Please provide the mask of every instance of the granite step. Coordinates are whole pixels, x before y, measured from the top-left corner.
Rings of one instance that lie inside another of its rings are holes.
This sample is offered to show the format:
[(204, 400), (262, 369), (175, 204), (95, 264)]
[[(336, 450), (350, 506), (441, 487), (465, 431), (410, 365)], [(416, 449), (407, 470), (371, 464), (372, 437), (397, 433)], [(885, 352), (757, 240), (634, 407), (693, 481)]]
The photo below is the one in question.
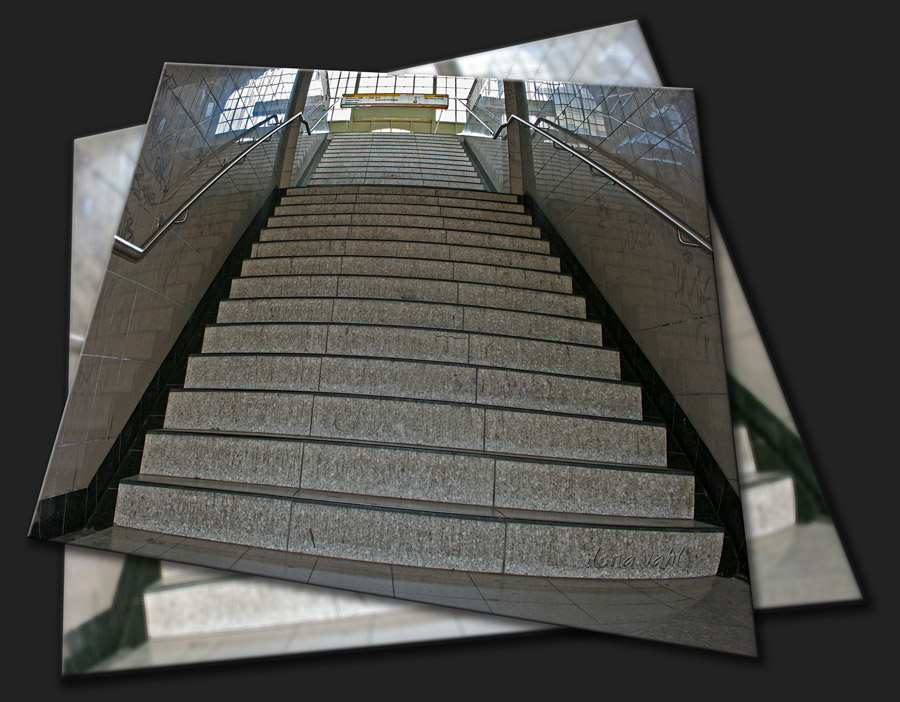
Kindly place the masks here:
[(370, 298), (412, 301), (425, 301), (544, 313), (583, 319), (586, 313), (585, 298), (578, 296), (497, 285), (404, 277), (344, 275), (275, 275), (232, 279), (229, 299), (286, 297)]
[[(383, 177), (368, 177), (363, 176), (352, 178), (322, 178), (319, 185), (328, 185), (353, 183), (361, 185), (418, 186), (424, 187), (433, 186), (447, 186), (447, 178), (416, 178), (406, 177), (400, 178), (395, 176), (387, 175)], [(483, 183), (472, 181), (454, 181), (453, 185), (460, 189), (470, 189), (475, 192), (485, 187)]]
[(322, 161), (343, 161), (390, 160), (402, 160), (406, 165), (427, 164), (449, 161), (472, 167), (472, 163), (461, 148), (436, 149), (430, 150), (426, 153), (415, 147), (410, 147), (402, 145), (383, 145), (376, 147), (368, 147), (360, 145), (347, 145), (333, 144), (328, 147)]
[[(389, 186), (406, 186), (439, 187), (447, 185), (449, 179), (436, 177), (428, 178), (409, 176), (397, 176), (392, 173), (385, 173), (381, 175), (344, 177), (327, 177), (315, 178), (316, 184), (325, 185), (352, 183), (362, 185)], [(484, 186), (480, 179), (466, 178), (460, 178), (450, 181), (457, 189), (470, 189), (474, 191), (482, 190)]]
[(369, 170), (380, 167), (391, 168), (400, 168), (408, 170), (444, 170), (455, 172), (471, 174), (476, 172), (472, 164), (463, 157), (447, 155), (431, 158), (426, 162), (410, 163), (415, 157), (401, 151), (387, 151), (382, 153), (368, 152), (347, 152), (340, 154), (329, 155), (321, 160), (317, 167), (317, 173), (326, 171), (362, 169)]
[(469, 175), (477, 173), (471, 163), (462, 158), (454, 158), (444, 157), (430, 159), (426, 162), (412, 162), (413, 158), (401, 152), (386, 152), (382, 154), (354, 155), (349, 153), (344, 155), (323, 157), (316, 168), (316, 174), (327, 173), (332, 174), (337, 173), (341, 174), (345, 172), (351, 173), (355, 170), (374, 170), (381, 169), (401, 170), (417, 172), (443, 172)]
[(360, 275), (440, 279), (461, 282), (483, 283), (569, 294), (573, 292), (571, 276), (561, 274), (500, 266), (407, 257), (372, 256), (324, 256), (262, 257), (258, 256), (244, 261), (241, 271), (241, 277), (280, 275), (326, 274), (333, 275)]
[(426, 205), (444, 207), (462, 207), (487, 212), (499, 212), (524, 213), (524, 207), (519, 203), (472, 198), (425, 195), (409, 195), (385, 193), (379, 194), (341, 193), (318, 193), (314, 192), (283, 196), (280, 200), (281, 205), (302, 205), (313, 204), (317, 205), (338, 204), (389, 204), (394, 203), (404, 205)]
[(665, 467), (667, 463), (667, 441), (665, 427), (651, 422), (482, 405), (460, 401), (445, 401), (303, 391), (187, 389), (170, 390), (163, 428), (191, 431), (230, 432), (361, 440), (423, 446), (493, 451), (531, 457)]
[(563, 342), (598, 346), (602, 345), (602, 326), (594, 321), (563, 316), (443, 303), (377, 299), (312, 297), (269, 298), (226, 299), (220, 302), (217, 323), (319, 322), (354, 323), (387, 326), (416, 326), (428, 329), (455, 330), (496, 334), (538, 340)]
[(374, 562), (478, 572), (561, 577), (633, 579), (713, 576), (717, 570), (723, 535), (720, 529), (688, 519), (653, 519), (572, 514), (406, 500), (299, 489), (146, 476), (136, 476), (120, 482), (115, 525), (177, 536), (205, 539), (290, 552)]
[[(337, 240), (342, 241), (394, 241), (399, 242), (441, 244), (458, 247), (472, 247), (535, 254), (549, 258), (549, 241), (542, 239), (498, 234), (407, 226), (398, 226), (394, 224), (363, 226), (333, 223), (296, 225), (291, 223), (296, 217), (281, 217), (274, 227), (264, 228), (260, 234), (260, 243), (279, 241)], [(397, 253), (388, 255), (405, 255), (401, 247)], [(473, 256), (479, 256), (481, 251), (469, 252)], [(309, 217), (322, 218), (318, 214)]]
[(411, 178), (419, 180), (441, 180), (453, 184), (481, 183), (480, 178), (475, 170), (466, 170), (442, 167), (426, 168), (412, 168), (389, 164), (377, 164), (373, 163), (369, 165), (359, 164), (350, 167), (344, 166), (319, 169), (309, 180), (313, 183), (338, 179), (369, 178)]
[(280, 438), (250, 435), (184, 432), (166, 430), (147, 433), (140, 474), (204, 480), (214, 480), (429, 501), (571, 513), (656, 518), (693, 518), (694, 480), (690, 473), (671, 469), (589, 462), (529, 460), (507, 454), (391, 445), (387, 443), (339, 441), (307, 437)]
[[(468, 263), (560, 273), (560, 264), (558, 258), (541, 253), (489, 248), (478, 246), (449, 244), (429, 241), (411, 241), (399, 239), (350, 238), (299, 238), (305, 234), (313, 237), (313, 232), (287, 229), (287, 235), (298, 237), (294, 239), (277, 240), (277, 236), (285, 235), (285, 229), (263, 231), (266, 240), (253, 244), (250, 258), (306, 257), (315, 256), (358, 256), (425, 259), (435, 261), (456, 261)], [(378, 228), (382, 236), (409, 236), (409, 230), (386, 228)], [(320, 236), (332, 236), (337, 233), (322, 226), (316, 233)], [(441, 239), (443, 234), (438, 230), (426, 230), (432, 239)]]
[(747, 539), (757, 539), (783, 531), (796, 523), (796, 502), (794, 482), (790, 473), (778, 471), (766, 471), (740, 475), (740, 492)]
[(255, 353), (322, 354), (356, 356), (371, 356), (446, 362), (563, 374), (602, 379), (620, 380), (619, 353), (610, 349), (594, 346), (532, 340), (527, 338), (410, 327), (385, 326), (369, 324), (265, 323), (210, 324), (206, 327), (202, 350), (204, 354)]
[[(541, 238), (540, 228), (531, 225), (460, 217), (407, 214), (390, 211), (386, 213), (365, 212), (359, 213), (346, 213), (304, 214), (303, 206), (290, 206), (290, 208), (276, 208), (276, 214), (268, 218), (266, 227), (270, 228), (287, 226), (300, 227), (320, 225), (385, 226), (452, 230), (462, 232), (474, 232), (537, 239)], [(285, 209), (295, 210), (296, 213), (284, 212)]]
[(520, 197), (513, 194), (450, 188), (443, 186), (434, 187), (408, 186), (377, 186), (355, 185), (340, 185), (318, 186), (308, 185), (299, 187), (291, 187), (286, 189), (286, 196), (303, 195), (346, 195), (350, 194), (369, 195), (396, 195), (423, 196), (464, 199), (468, 201), (477, 200), (484, 202), (495, 202), (513, 204), (520, 204)]
[(276, 206), (274, 216), (313, 214), (394, 214), (419, 215), (432, 217), (477, 218), (482, 221), (506, 222), (516, 224), (532, 225), (532, 218), (528, 214), (466, 207), (424, 204), (384, 203), (331, 203), (313, 204), (309, 203), (293, 204), (285, 203), (283, 198), (280, 204)]
[[(339, 593), (324, 588), (310, 587), (269, 578), (251, 577), (221, 571), (220, 577), (181, 583), (158, 583), (147, 588), (142, 594), (148, 638), (152, 640), (201, 637), (238, 632), (269, 631), (273, 628), (337, 621), (394, 613), (415, 607), (415, 605), (343, 591)], [(211, 569), (191, 568), (200, 571), (207, 571)]]
[(543, 410), (552, 412), (636, 420), (643, 419), (640, 386), (634, 383), (480, 366), (468, 364), (387, 358), (314, 354), (263, 354), (230, 353), (193, 355), (189, 357), (184, 385), (188, 389), (281, 390), (315, 393), (332, 393), (468, 403), (485, 406)]

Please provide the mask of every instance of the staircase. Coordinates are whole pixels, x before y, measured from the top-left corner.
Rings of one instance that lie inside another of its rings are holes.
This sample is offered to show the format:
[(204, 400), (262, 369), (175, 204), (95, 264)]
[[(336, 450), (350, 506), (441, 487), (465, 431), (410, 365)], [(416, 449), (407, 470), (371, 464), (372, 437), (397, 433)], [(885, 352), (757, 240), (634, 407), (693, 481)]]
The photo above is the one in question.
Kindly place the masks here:
[(189, 360), (184, 389), (171, 391), (163, 429), (147, 434), (140, 474), (120, 482), (114, 524), (140, 530), (335, 558), (469, 572), (573, 578), (658, 579), (715, 575), (722, 550), (723, 530), (693, 520), (695, 482), (692, 473), (668, 467), (666, 427), (644, 419), (641, 387), (622, 380), (618, 353), (603, 346), (601, 325), (587, 319), (585, 306), (516, 196), (487, 192), (455, 137), (382, 134), (334, 135), (306, 186), (288, 189), (219, 308), (217, 322), (206, 329), (202, 352)]
[(795, 487), (792, 475), (786, 471), (758, 471), (751, 439), (746, 426), (740, 425), (735, 427), (735, 442), (740, 480), (740, 486), (747, 539), (757, 539), (784, 531), (797, 523), (797, 516)]
[(272, 579), (242, 576), (215, 569), (202, 568), (161, 561), (161, 579), (145, 591), (143, 597), (148, 636), (150, 640), (201, 636), (231, 632), (264, 630), (273, 627), (283, 627), (323, 622), (333, 622), (412, 610), (416, 606), (397, 602), (393, 600), (300, 585)]

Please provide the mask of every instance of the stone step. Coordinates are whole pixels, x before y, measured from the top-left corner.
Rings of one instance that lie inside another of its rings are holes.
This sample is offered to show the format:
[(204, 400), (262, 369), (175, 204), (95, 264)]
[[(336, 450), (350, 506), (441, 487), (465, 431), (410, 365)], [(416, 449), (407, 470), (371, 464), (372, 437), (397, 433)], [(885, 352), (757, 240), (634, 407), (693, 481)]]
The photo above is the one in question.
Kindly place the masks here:
[(667, 465), (667, 440), (664, 426), (644, 422), (538, 411), (489, 407), (468, 403), (301, 392), (246, 390), (206, 390), (180, 389), (170, 391), (163, 428), (193, 431), (230, 432), (361, 440), (421, 446), (483, 450), (533, 457), (662, 467)]
[(716, 574), (723, 536), (722, 530), (691, 520), (668, 520), (565, 514), (335, 494), (326, 492), (145, 476), (137, 476), (120, 482), (115, 524), (123, 527), (284, 551), (373, 562), (479, 572), (560, 577), (632, 579), (701, 577)]
[(416, 161), (422, 161), (426, 162), (436, 158), (450, 158), (465, 159), (468, 163), (468, 156), (460, 144), (438, 144), (424, 147), (415, 143), (393, 141), (395, 142), (349, 143), (331, 142), (325, 152), (326, 157), (333, 157), (351, 154), (365, 157), (370, 154), (377, 154), (391, 157), (400, 154), (412, 158)]
[(449, 188), (445, 186), (432, 187), (408, 186), (326, 185), (318, 186), (309, 185), (298, 187), (286, 188), (286, 196), (303, 195), (346, 195), (350, 194), (371, 195), (398, 195), (425, 196), (494, 202), (519, 204), (521, 199), (517, 195), (484, 191), (472, 191), (468, 189)]
[(354, 179), (381, 179), (385, 178), (427, 180), (443, 180), (455, 184), (481, 184), (480, 178), (476, 171), (441, 167), (404, 167), (399, 165), (381, 164), (373, 163), (369, 165), (360, 164), (353, 166), (339, 166), (317, 169), (310, 179), (313, 183), (338, 179), (346, 179), (349, 183)]
[[(303, 230), (279, 229), (262, 231), (267, 240), (253, 244), (251, 258), (330, 256), (340, 255), (440, 260), (543, 271), (556, 273), (560, 272), (559, 258), (539, 253), (421, 241), (361, 239), (314, 239), (276, 240), (272, 237), (312, 234)], [(378, 231), (400, 236), (408, 235), (409, 230), (382, 228)], [(322, 237), (334, 233), (323, 227), (318, 229)], [(426, 230), (434, 238), (440, 238), (440, 230)]]
[(241, 277), (277, 275), (327, 274), (332, 275), (360, 275), (425, 278), (463, 282), (486, 283), (568, 294), (573, 293), (571, 276), (525, 269), (469, 263), (405, 257), (333, 256), (257, 257), (245, 260), (242, 266)]
[(392, 152), (388, 151), (380, 153), (328, 155), (324, 156), (315, 169), (317, 173), (325, 171), (350, 172), (356, 169), (360, 170), (395, 169), (424, 172), (429, 171), (445, 171), (453, 173), (473, 174), (477, 172), (469, 160), (464, 157), (454, 157), (444, 156), (432, 158), (425, 160), (416, 160), (416, 155), (397, 151)]
[(316, 214), (389, 214), (416, 215), (432, 217), (467, 218), (476, 218), (483, 222), (487, 221), (504, 222), (532, 226), (531, 215), (478, 208), (470, 208), (458, 206), (446, 206), (423, 204), (383, 203), (334, 203), (312, 204), (289, 204), (282, 201), (275, 209), (274, 216)]
[[(304, 217), (287, 216), (279, 218), (270, 218), (266, 229), (261, 230), (260, 243), (275, 241), (338, 240), (373, 241), (399, 241), (485, 248), (536, 254), (549, 257), (549, 241), (543, 239), (499, 234), (407, 226), (385, 225), (360, 226), (345, 224), (327, 223), (327, 218), (318, 220), (323, 224), (293, 224)], [(400, 256), (405, 255), (401, 249), (391, 255)], [(311, 215), (310, 218), (322, 218), (322, 215)], [(470, 252), (473, 257), (481, 252)]]
[(385, 174), (382, 176), (322, 177), (311, 176), (314, 183), (319, 185), (350, 184), (381, 186), (404, 186), (437, 187), (446, 186), (448, 182), (458, 189), (470, 189), (474, 191), (483, 190), (485, 185), (479, 180), (460, 178), (450, 180), (446, 178), (431, 177), (429, 178), (405, 176), (401, 177), (390, 174)]
[(304, 208), (301, 206), (289, 208), (296, 210), (296, 214), (284, 212), (284, 208), (276, 208), (276, 215), (269, 217), (266, 226), (270, 228), (277, 227), (301, 227), (321, 225), (330, 226), (349, 226), (372, 227), (380, 226), (401, 227), (409, 227), (502, 235), (535, 239), (540, 239), (541, 233), (539, 228), (531, 225), (479, 220), (457, 217), (404, 214), (400, 213), (377, 213), (303, 214)]
[(756, 539), (777, 533), (796, 524), (796, 501), (793, 477), (787, 472), (769, 471), (740, 475), (740, 492), (747, 539)]
[(529, 371), (538, 371), (603, 379), (620, 380), (619, 353), (610, 349), (584, 345), (532, 340), (526, 338), (412, 327), (383, 326), (368, 324), (267, 323), (263, 324), (238, 323), (206, 326), (202, 353), (267, 353), (320, 354), (412, 359), (500, 367)]
[(175, 585), (156, 584), (144, 590), (143, 599), (148, 639), (154, 640), (206, 636), (246, 631), (269, 630), (276, 627), (343, 621), (358, 617), (376, 616), (412, 609), (415, 605), (343, 591), (339, 593), (325, 588), (311, 587), (275, 579), (245, 576), (224, 572), (220, 578)]
[(382, 152), (350, 152), (324, 156), (317, 166), (317, 173), (321, 170), (336, 169), (351, 171), (355, 169), (400, 168), (410, 170), (421, 170), (444, 169), (455, 172), (476, 173), (475, 169), (469, 160), (464, 156), (454, 155), (444, 155), (416, 161), (416, 155), (397, 150)]
[(160, 578), (157, 582), (157, 586), (171, 586), (213, 580), (227, 576), (226, 572), (218, 569), (202, 567), (161, 560), (160, 565)]
[(500, 212), (523, 213), (524, 207), (517, 203), (470, 198), (423, 195), (361, 194), (348, 193), (334, 194), (316, 194), (315, 192), (281, 197), (279, 204), (284, 205), (300, 205), (313, 204), (324, 205), (332, 203), (341, 204), (360, 204), (365, 203), (384, 204), (425, 205), (444, 207), (463, 207), (484, 212), (496, 211)]
[(552, 314), (584, 319), (586, 313), (585, 299), (578, 296), (495, 285), (438, 280), (381, 276), (321, 275), (293, 275), (289, 276), (266, 276), (232, 279), (230, 299), (286, 297), (368, 298), (438, 302)]
[(752, 447), (752, 444), (747, 427), (743, 424), (739, 424), (734, 426), (733, 430), (737, 463), (740, 478), (743, 480), (744, 476), (755, 474), (757, 470), (756, 462)]
[(602, 328), (598, 322), (561, 316), (441, 303), (390, 300), (337, 298), (273, 298), (226, 299), (220, 302), (217, 322), (222, 323), (314, 322), (354, 323), (393, 326), (415, 326), (428, 329), (455, 330), (498, 334), (535, 340), (556, 341), (597, 346), (602, 345)]
[(543, 410), (552, 412), (636, 420), (642, 419), (642, 401), (640, 387), (632, 383), (453, 363), (351, 356), (262, 354), (195, 354), (188, 359), (184, 388), (191, 389), (221, 389), (276, 390), (360, 395), (466, 403), (496, 407)]
[(501, 454), (401, 447), (367, 442), (339, 442), (308, 438), (277, 439), (267, 437), (163, 431), (147, 433), (140, 474), (265, 485), (439, 502), (585, 514), (692, 519), (695, 483), (691, 474), (670, 469), (583, 462), (574, 463), (526, 460)]

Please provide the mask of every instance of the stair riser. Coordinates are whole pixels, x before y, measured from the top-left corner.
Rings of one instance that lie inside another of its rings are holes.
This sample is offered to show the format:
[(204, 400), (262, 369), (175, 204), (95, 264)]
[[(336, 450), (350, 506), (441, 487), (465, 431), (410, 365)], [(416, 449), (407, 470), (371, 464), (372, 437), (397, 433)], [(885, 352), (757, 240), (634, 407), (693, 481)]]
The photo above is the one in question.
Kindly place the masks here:
[(295, 207), (293, 213), (284, 208), (276, 208), (276, 214), (268, 219), (267, 227), (291, 226), (302, 227), (321, 225), (348, 225), (368, 227), (377, 226), (396, 226), (452, 230), (462, 232), (474, 232), (540, 239), (540, 229), (531, 225), (468, 219), (455, 217), (406, 214), (351, 213), (335, 214), (306, 214), (303, 207)]
[(203, 353), (298, 353), (385, 357), (494, 366), (616, 380), (620, 378), (618, 354), (611, 350), (470, 333), (360, 325), (273, 324), (269, 325), (246, 325), (206, 328), (203, 347)]
[(261, 298), (238, 300), (223, 300), (219, 307), (218, 322), (327, 322), (409, 326), (438, 329), (493, 333), (501, 332), (529, 339), (566, 342), (602, 346), (601, 325), (577, 319), (538, 315), (515, 311), (407, 301), (325, 298), (293, 299)]
[[(716, 573), (722, 537), (720, 533), (620, 529), (549, 524), (537, 525), (433, 515), (421, 512), (374, 509), (303, 501), (122, 483), (120, 487), (120, 503), (115, 522), (121, 526), (316, 555), (404, 565), (483, 572), (562, 577), (634, 579), (701, 577)], [(133, 507), (138, 501), (144, 503), (140, 512)]]
[(342, 225), (314, 225), (298, 227), (289, 222), (295, 218), (286, 217), (279, 220), (280, 224), (261, 232), (260, 242), (278, 242), (314, 240), (347, 240), (348, 248), (352, 241), (370, 242), (418, 242), (434, 244), (447, 244), (459, 247), (480, 247), (469, 260), (481, 263), (492, 263), (479, 258), (482, 248), (541, 255), (549, 259), (549, 242), (539, 239), (492, 234), (412, 227), (377, 226), (373, 227)]
[(515, 461), (475, 455), (366, 445), (352, 445), (212, 435), (159, 433), (147, 435), (141, 474), (287, 487), (415, 500), (584, 514), (691, 519), (693, 515), (693, 478), (682, 474)]
[(350, 183), (362, 185), (383, 186), (395, 187), (400, 186), (411, 186), (428, 187), (445, 186), (449, 184), (458, 189), (468, 189), (477, 190), (483, 188), (483, 184), (479, 181), (459, 177), (452, 179), (434, 176), (429, 178), (408, 176), (400, 176), (384, 174), (384, 177), (374, 175), (370, 176), (344, 177), (312, 177), (312, 183), (319, 185), (346, 184)]
[(313, 177), (338, 177), (366, 175), (377, 173), (422, 176), (445, 177), (449, 180), (454, 180), (458, 177), (471, 178), (478, 178), (477, 173), (471, 165), (458, 161), (440, 161), (411, 165), (403, 159), (386, 160), (377, 157), (369, 160), (355, 159), (330, 159), (321, 161)]
[(243, 262), (241, 277), (284, 275), (333, 274), (429, 278), (456, 281), (494, 284), (568, 294), (572, 293), (571, 277), (556, 274), (467, 263), (406, 258), (340, 256), (336, 257), (307, 256), (286, 258), (250, 259)]
[(581, 318), (585, 316), (585, 298), (552, 293), (489, 285), (413, 279), (359, 276), (298, 276), (274, 276), (262, 278), (239, 278), (232, 281), (230, 295), (231, 299), (274, 297), (351, 297), (438, 302), (534, 312)]
[(567, 460), (606, 462), (633, 465), (666, 466), (666, 440), (664, 427), (596, 418), (586, 418), (410, 400), (336, 396), (273, 392), (185, 390), (171, 393), (163, 427), (170, 429), (276, 434), (337, 439), (367, 440), (411, 445), (482, 450)]
[(304, 587), (274, 579), (235, 577), (231, 576), (212, 582), (195, 583), (175, 588), (149, 588), (143, 597), (149, 639), (203, 636), (222, 633), (345, 620), (352, 617), (396, 613), (399, 604), (388, 600), (361, 596), (346, 592), (338, 594), (322, 588)]
[(184, 387), (192, 389), (246, 389), (357, 394), (454, 402), (638, 420), (642, 418), (640, 387), (602, 381), (470, 366), (437, 364), (421, 361), (384, 360), (349, 357), (267, 356), (196, 356), (189, 359)]
[(280, 205), (295, 205), (299, 206), (337, 204), (389, 204), (394, 203), (408, 205), (426, 205), (444, 207), (465, 207), (471, 209), (476, 209), (480, 212), (496, 212), (523, 213), (523, 206), (517, 203), (509, 203), (483, 200), (476, 198), (400, 195), (350, 194), (314, 194), (298, 195), (281, 197)]
[(353, 194), (376, 195), (404, 195), (442, 197), (459, 197), (463, 196), (468, 200), (475, 199), (490, 202), (519, 203), (519, 198), (514, 195), (481, 191), (466, 191), (462, 194), (459, 190), (443, 187), (412, 187), (406, 186), (394, 187), (384, 186), (333, 185), (329, 186), (310, 186), (299, 188), (287, 188), (286, 196), (316, 194), (335, 194), (342, 195)]
[(529, 215), (455, 206), (438, 206), (415, 204), (402, 204), (398, 203), (380, 204), (357, 203), (353, 204), (302, 204), (292, 205), (283, 202), (275, 208), (274, 216), (326, 214), (395, 214), (437, 217), (464, 218), (477, 218), (482, 221), (502, 222), (532, 226), (532, 221)]
[[(286, 241), (269, 241), (253, 245), (251, 258), (282, 257), (296, 257), (340, 255), (398, 257), (465, 262), (484, 265), (492, 265), (560, 273), (559, 259), (546, 255), (504, 250), (451, 245), (440, 243), (421, 243), (405, 241), (386, 241), (351, 239), (325, 239)], [(282, 230), (270, 230), (270, 238), (276, 238)]]
[(777, 533), (796, 524), (796, 499), (793, 478), (787, 474), (783, 479), (763, 482), (741, 489), (742, 506), (747, 539), (757, 539)]

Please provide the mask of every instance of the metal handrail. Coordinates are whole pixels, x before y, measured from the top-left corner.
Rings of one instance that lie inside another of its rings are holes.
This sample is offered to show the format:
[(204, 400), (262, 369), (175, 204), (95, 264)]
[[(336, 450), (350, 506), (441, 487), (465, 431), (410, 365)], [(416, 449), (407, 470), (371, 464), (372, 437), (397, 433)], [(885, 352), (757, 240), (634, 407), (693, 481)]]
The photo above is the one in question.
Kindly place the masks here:
[[(712, 247), (704, 238), (666, 209), (617, 176), (593, 161), (583, 156), (569, 146), (546, 131), (515, 115), (510, 115), (508, 120), (502, 124), (492, 135), (493, 140), (514, 120), (541, 134), (567, 151), (590, 167), (596, 170), (636, 197), (680, 230), (678, 234), (679, 243), (702, 248), (712, 255)], [(695, 243), (682, 239), (681, 231), (685, 232)]]
[(306, 126), (307, 134), (311, 134), (308, 122), (304, 120), (302, 112), (286, 120), (266, 135), (253, 143), (219, 171), (202, 186), (171, 216), (156, 231), (149, 241), (141, 247), (117, 235), (114, 236), (113, 252), (132, 261), (140, 260), (169, 228), (174, 224), (184, 222), (178, 218), (187, 211), (191, 205), (234, 166), (262, 143), (269, 140), (276, 133), (297, 119)]

